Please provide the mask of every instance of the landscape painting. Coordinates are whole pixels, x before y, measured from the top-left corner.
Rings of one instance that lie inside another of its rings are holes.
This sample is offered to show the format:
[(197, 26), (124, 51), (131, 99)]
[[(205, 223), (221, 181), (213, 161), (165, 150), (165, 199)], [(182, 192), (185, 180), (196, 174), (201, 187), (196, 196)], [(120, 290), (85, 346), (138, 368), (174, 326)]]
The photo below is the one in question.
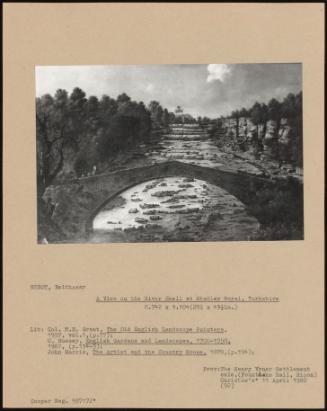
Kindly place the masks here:
[(36, 66), (37, 227), (39, 244), (68, 243), (117, 243), (302, 240), (304, 236), (303, 213), (303, 155), (302, 64), (210, 64), (71, 66)]

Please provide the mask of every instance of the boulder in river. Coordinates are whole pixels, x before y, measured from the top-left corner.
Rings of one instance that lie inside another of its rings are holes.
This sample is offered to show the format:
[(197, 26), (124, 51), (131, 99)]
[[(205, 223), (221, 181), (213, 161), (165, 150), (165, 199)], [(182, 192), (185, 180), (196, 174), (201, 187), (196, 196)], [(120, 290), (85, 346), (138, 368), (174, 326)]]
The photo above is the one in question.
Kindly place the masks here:
[(176, 196), (176, 199), (196, 199), (198, 196), (194, 194), (189, 194), (191, 195), (180, 195)]
[(146, 210), (141, 213), (144, 215), (152, 215), (156, 214), (156, 210)]
[(158, 197), (170, 197), (174, 195), (179, 193), (182, 190), (165, 190), (161, 191), (158, 191), (154, 193), (151, 194), (151, 196)]
[(143, 192), (146, 192), (151, 189), (157, 186), (158, 183), (157, 182), (153, 182), (148, 184), (147, 184), (144, 189)]
[(134, 227), (125, 227), (123, 231), (127, 233), (130, 232), (136, 231), (136, 228)]
[(172, 205), (168, 206), (168, 208), (175, 209), (179, 208), (183, 208), (186, 206), (183, 204), (178, 204), (176, 205)]
[(178, 187), (182, 188), (186, 189), (184, 188), (188, 188), (193, 187), (193, 185), (189, 183), (185, 183), (187, 184), (179, 184)]
[(189, 208), (181, 210), (178, 212), (184, 214), (189, 214), (198, 212), (201, 210), (198, 208)]
[(147, 223), (148, 221), (148, 219), (147, 218), (137, 217), (136, 219), (135, 217), (135, 222), (140, 223)]
[(163, 218), (161, 216), (157, 215), (150, 215), (150, 220), (155, 221), (160, 220)]
[(170, 203), (175, 203), (179, 201), (179, 198), (175, 198), (177, 197), (175, 196), (173, 197), (172, 197), (166, 200), (161, 202), (161, 204)]
[(143, 209), (149, 209), (161, 207), (160, 206), (159, 204), (155, 204), (143, 203), (145, 204), (141, 204), (140, 207)]
[(145, 225), (145, 228), (150, 229), (158, 229), (163, 227), (159, 224), (153, 224), (149, 223)]

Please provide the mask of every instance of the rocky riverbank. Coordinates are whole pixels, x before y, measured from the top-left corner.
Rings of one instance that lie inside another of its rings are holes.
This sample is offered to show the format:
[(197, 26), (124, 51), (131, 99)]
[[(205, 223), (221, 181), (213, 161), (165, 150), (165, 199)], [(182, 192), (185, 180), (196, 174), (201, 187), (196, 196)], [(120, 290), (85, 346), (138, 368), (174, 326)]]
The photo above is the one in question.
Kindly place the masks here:
[(211, 137), (215, 139), (220, 150), (253, 165), (262, 171), (265, 176), (273, 177), (280, 177), (291, 176), (302, 181), (303, 179), (303, 169), (301, 164), (299, 164), (298, 154), (294, 150), (299, 150), (300, 140), (302, 140), (301, 132), (296, 121), (292, 119), (283, 118), (279, 121), (269, 120), (263, 123), (254, 124), (249, 117), (241, 117), (237, 118), (229, 117), (221, 119), (218, 126), (212, 130)]

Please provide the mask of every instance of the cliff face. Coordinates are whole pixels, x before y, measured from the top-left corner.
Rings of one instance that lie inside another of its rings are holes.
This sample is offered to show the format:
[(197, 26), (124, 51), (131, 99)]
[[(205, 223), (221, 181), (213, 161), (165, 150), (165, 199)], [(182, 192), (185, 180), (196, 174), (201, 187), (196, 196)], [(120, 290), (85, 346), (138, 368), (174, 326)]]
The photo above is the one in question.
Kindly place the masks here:
[(227, 147), (235, 151), (246, 152), (259, 159), (265, 160), (265, 159), (288, 163), (298, 167), (302, 167), (302, 135), (301, 128), (297, 122), (292, 119), (283, 118), (279, 121), (269, 120), (265, 123), (261, 123), (256, 125), (247, 117), (234, 118), (230, 117), (221, 120), (216, 135), (220, 147)]

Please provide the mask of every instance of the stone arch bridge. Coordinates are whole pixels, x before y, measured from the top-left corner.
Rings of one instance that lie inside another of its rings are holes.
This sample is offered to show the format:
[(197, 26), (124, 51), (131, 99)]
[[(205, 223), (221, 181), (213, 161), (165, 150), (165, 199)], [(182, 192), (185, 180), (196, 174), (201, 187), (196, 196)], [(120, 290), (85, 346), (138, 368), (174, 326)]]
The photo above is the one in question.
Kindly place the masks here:
[(260, 223), (264, 223), (268, 221), (279, 221), (290, 217), (283, 215), (283, 211), (278, 207), (272, 207), (272, 203), (276, 200), (276, 196), (286, 196), (285, 200), (292, 203), (292, 209), (297, 209), (297, 215), (293, 216), (296, 220), (303, 218), (303, 189), (302, 184), (293, 178), (281, 179), (272, 179), (239, 172), (231, 172), (174, 161), (170, 161), (152, 165), (107, 173), (73, 180), (69, 183), (49, 187), (43, 197), (45, 201), (51, 209), (51, 219), (54, 224), (63, 235), (68, 242), (85, 240), (92, 229), (92, 220), (105, 204), (124, 191), (138, 184), (154, 179), (168, 177), (185, 177), (199, 179), (220, 187), (240, 200), (247, 208), (248, 213), (257, 218)]

